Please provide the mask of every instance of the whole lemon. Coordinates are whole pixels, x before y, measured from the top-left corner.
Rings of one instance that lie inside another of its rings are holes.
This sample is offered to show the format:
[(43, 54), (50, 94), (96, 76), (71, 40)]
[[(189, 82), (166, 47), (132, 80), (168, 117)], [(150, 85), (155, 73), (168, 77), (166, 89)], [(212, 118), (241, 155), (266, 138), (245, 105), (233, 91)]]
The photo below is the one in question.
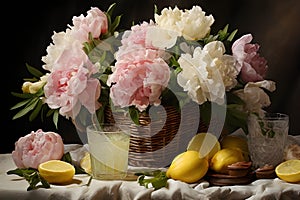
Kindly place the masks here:
[(228, 148), (224, 148), (217, 152), (212, 158), (210, 164), (210, 169), (211, 169), (216, 172), (219, 173), (227, 174), (228, 173), (227, 166), (234, 163), (244, 161), (246, 161), (241, 150), (237, 149)]
[(249, 161), (249, 152), (247, 139), (239, 136), (233, 135), (226, 135), (225, 137), (220, 140), (221, 148), (221, 149), (228, 148), (240, 149), (242, 152), (246, 161)]
[(188, 183), (193, 183), (198, 181), (203, 177), (204, 177), (208, 170), (209, 166), (208, 160), (205, 158), (200, 158), (199, 152), (195, 151), (189, 150), (182, 153), (175, 157), (171, 164), (166, 173), (167, 177), (171, 178), (175, 180), (179, 180)]

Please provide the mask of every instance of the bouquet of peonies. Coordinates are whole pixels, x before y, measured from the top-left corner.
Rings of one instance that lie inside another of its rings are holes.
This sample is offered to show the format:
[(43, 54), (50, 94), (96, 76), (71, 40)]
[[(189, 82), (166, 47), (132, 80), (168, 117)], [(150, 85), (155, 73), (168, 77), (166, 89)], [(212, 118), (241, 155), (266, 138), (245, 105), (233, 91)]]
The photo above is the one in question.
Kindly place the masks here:
[(11, 108), (21, 110), (13, 117), (16, 119), (28, 114), (31, 121), (41, 113), (45, 116), (53, 116), (53, 120), (57, 127), (59, 116), (85, 124), (99, 122), (105, 122), (105, 111), (108, 106), (112, 110), (124, 110), (130, 117), (135, 124), (140, 124), (139, 117), (150, 112), (151, 108), (162, 106), (174, 106), (179, 112), (183, 106), (190, 103), (196, 104), (199, 109), (191, 111), (200, 116), (199, 120), (209, 125), (214, 118), (213, 114), (219, 118), (224, 118), (223, 128), (230, 132), (242, 128), (247, 134), (247, 118), (250, 113), (263, 114), (265, 108), (271, 104), (268, 93), (275, 90), (275, 82), (265, 79), (268, 67), (266, 59), (258, 55), (259, 45), (251, 43), (253, 38), (251, 34), (246, 34), (239, 38), (234, 38), (238, 30), (228, 31), (229, 25), (215, 33), (210, 32), (214, 21), (214, 17), (205, 13), (200, 6), (194, 6), (190, 9), (181, 10), (177, 7), (164, 8), (159, 12), (155, 6), (154, 18), (138, 24), (133, 24), (130, 30), (121, 31), (117, 29), (122, 15), (114, 16), (113, 11), (117, 4), (112, 4), (105, 13), (94, 6), (88, 11), (86, 16), (82, 15), (73, 17), (72, 22), (64, 32), (54, 32), (51, 43), (47, 49), (47, 54), (41, 58), (44, 63), (42, 72), (27, 64), (27, 68), (34, 77), (25, 81), (22, 87), (22, 93), (11, 93), (24, 100)]

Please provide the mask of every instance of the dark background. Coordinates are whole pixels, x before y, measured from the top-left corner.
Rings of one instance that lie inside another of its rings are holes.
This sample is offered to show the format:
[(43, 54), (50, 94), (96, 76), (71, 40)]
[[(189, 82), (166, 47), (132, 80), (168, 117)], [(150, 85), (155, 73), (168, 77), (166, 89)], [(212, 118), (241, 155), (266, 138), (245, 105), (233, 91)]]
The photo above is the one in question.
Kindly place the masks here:
[(117, 2), (115, 14), (123, 14), (120, 28), (128, 29), (133, 21), (137, 23), (153, 19), (154, 5), (155, 3), (161, 11), (162, 7), (178, 5), (180, 9), (189, 8), (197, 4), (208, 14), (212, 14), (216, 20), (211, 29), (218, 30), (229, 24), (230, 31), (238, 28), (237, 37), (247, 33), (252, 33), (254, 41), (261, 45), (260, 53), (268, 60), (269, 69), (268, 78), (277, 82), (277, 90), (271, 94), (272, 104), (269, 109), (271, 111), (287, 113), (290, 117), (290, 135), (300, 134), (300, 107), (299, 103), (300, 93), (300, 56), (299, 52), (300, 42), (300, 0), (254, 0), (250, 1), (240, 0), (146, 0), (137, 1), (131, 0), (116, 1), (106, 0), (54, 0), (32, 1), (11, 2), (4, 8), (7, 12), (2, 12), (2, 26), (1, 31), (3, 36), (1, 44), (2, 50), (2, 66), (1, 79), (3, 92), (1, 102), (2, 118), (1, 122), (2, 134), (0, 153), (10, 153), (14, 148), (14, 143), (20, 137), (41, 128), (45, 131), (55, 131), (62, 135), (65, 143), (81, 143), (71, 122), (61, 117), (59, 124), (59, 130), (56, 130), (50, 119), (43, 122), (39, 120), (28, 122), (28, 116), (15, 120), (11, 120), (16, 111), (11, 111), (10, 107), (19, 102), (18, 98), (12, 96), (10, 92), (21, 92), (21, 86), (24, 78), (30, 77), (25, 67), (25, 62), (40, 69), (42, 65), (41, 57), (46, 55), (46, 48), (50, 43), (53, 32), (65, 31), (67, 24), (71, 24), (73, 16), (85, 15), (90, 8), (96, 6), (105, 12), (113, 2)]

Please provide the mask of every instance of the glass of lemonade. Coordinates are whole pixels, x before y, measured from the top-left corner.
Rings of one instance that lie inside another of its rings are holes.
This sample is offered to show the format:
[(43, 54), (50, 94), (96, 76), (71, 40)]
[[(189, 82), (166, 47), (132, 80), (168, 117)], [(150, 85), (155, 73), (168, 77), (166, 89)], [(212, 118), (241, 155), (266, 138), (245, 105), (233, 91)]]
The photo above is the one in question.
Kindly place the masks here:
[(93, 178), (103, 180), (112, 180), (123, 179), (127, 176), (128, 163), (128, 159), (130, 136), (129, 127), (113, 124), (103, 124), (101, 125), (91, 125), (87, 127), (87, 133), (89, 150), (91, 158), (91, 164), (92, 174)]

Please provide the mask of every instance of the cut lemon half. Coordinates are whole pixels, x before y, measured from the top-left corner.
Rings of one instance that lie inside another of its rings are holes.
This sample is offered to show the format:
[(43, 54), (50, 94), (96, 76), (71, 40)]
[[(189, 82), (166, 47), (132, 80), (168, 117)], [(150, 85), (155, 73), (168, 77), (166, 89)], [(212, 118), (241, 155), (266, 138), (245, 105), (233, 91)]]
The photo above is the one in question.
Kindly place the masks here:
[(55, 184), (62, 184), (67, 183), (72, 181), (73, 177), (75, 174), (75, 169), (73, 165), (64, 161), (58, 160), (50, 160), (42, 163), (38, 166), (38, 170), (40, 174), (44, 179), (50, 183)]
[(275, 171), (277, 176), (281, 179), (285, 181), (294, 183), (296, 182), (300, 182), (300, 160), (292, 159), (294, 160), (288, 160), (283, 162), (276, 166)]
[(206, 158), (209, 160), (213, 157), (215, 153), (219, 151), (221, 148), (220, 142), (219, 142), (217, 137), (214, 135), (210, 133), (206, 133), (202, 132), (204, 133), (199, 133), (194, 136), (193, 137), (189, 142), (187, 148), (187, 150), (198, 151), (200, 154), (200, 158)]

